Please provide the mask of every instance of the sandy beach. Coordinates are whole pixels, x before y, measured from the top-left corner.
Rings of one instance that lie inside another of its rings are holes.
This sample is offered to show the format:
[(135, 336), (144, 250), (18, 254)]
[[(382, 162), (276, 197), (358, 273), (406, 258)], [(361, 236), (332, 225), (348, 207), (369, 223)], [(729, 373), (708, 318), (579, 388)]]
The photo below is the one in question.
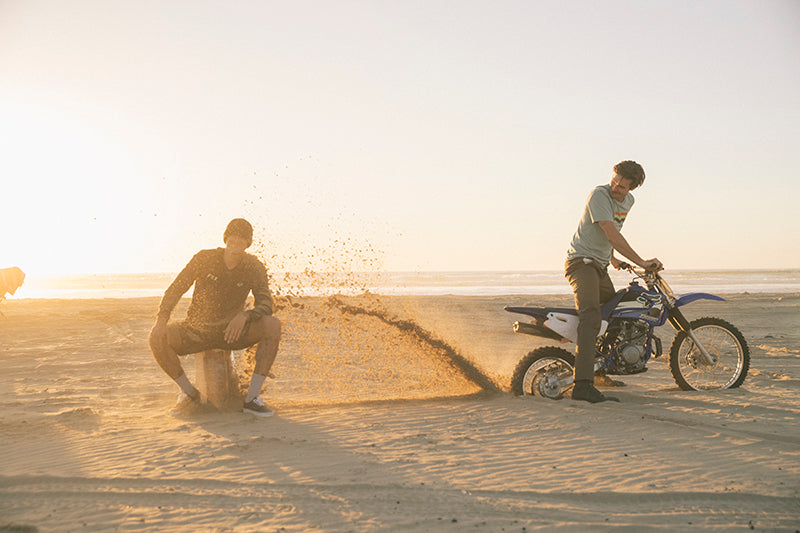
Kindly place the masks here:
[[(378, 311), (375, 316), (347, 314), (320, 297), (287, 303), (277, 314), (284, 323), (283, 344), (264, 395), (277, 414), (268, 420), (237, 413), (202, 412), (179, 418), (168, 415), (179, 390), (155, 365), (146, 343), (159, 298), (76, 300), (10, 299), (0, 307), (0, 471), (0, 532), (127, 531), (488, 531), (800, 531), (800, 294), (738, 294), (723, 302), (696, 303), (686, 308), (688, 317), (719, 316), (738, 326), (751, 346), (751, 371), (741, 389), (711, 392), (684, 392), (675, 387), (664, 359), (652, 361), (646, 374), (621, 378), (627, 386), (613, 389), (622, 402), (601, 404), (513, 397), (507, 391), (516, 361), (541, 342), (510, 330), (516, 316), (503, 312), (503, 306), (529, 303), (570, 305), (570, 297), (395, 296), (349, 298), (347, 303)], [(471, 363), (486, 381), (481, 384), (449, 362), (444, 344)], [(396, 318), (417, 325), (416, 333), (388, 324), (376, 315)], [(673, 333), (667, 325), (659, 334), (668, 348)], [(183, 362), (191, 377), (192, 357)]]

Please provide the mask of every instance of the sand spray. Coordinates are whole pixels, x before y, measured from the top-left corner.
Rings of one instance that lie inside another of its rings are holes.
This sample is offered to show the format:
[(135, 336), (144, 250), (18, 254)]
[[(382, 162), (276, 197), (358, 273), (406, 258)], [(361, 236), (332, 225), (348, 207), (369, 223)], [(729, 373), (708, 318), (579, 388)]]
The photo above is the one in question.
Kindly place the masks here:
[[(418, 399), (470, 395), (499, 390), (499, 386), (457, 350), (410, 320), (395, 317), (380, 307), (380, 298), (374, 295), (280, 298), (277, 315), (284, 325), (281, 347), (272, 372), (276, 378), (267, 381), (266, 396), (272, 401), (283, 403), (319, 404), (385, 400)], [(242, 391), (247, 389), (254, 362), (254, 347), (236, 356), (235, 363)]]
[[(378, 295), (368, 293), (366, 272), (373, 273), (383, 270), (384, 250), (396, 235), (394, 229), (380, 221), (364, 219), (336, 202), (334, 191), (328, 191), (328, 180), (310, 174), (304, 176), (320, 186), (302, 191), (297, 189), (294, 173), (315, 173), (316, 163), (307, 157), (269, 176), (269, 189), (254, 185), (254, 196), (245, 204), (246, 218), (254, 225), (256, 238), (250, 250), (267, 265), (270, 286), (275, 300), (275, 316), (282, 321), (282, 341), (277, 358), (264, 391), (268, 400), (274, 403), (330, 403), (460, 396), (499, 390), (499, 386), (473, 363), (448, 344), (410, 319), (396, 316), (386, 310)], [(254, 347), (234, 357), (242, 391), (247, 389), (254, 362)], [(279, 204), (283, 209), (270, 209)]]

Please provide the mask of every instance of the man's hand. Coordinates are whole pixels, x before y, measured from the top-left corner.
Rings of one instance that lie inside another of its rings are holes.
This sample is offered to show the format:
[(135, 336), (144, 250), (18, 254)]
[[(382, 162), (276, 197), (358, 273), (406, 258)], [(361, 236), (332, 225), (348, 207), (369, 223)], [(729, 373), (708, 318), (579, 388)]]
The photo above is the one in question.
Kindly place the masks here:
[(656, 258), (652, 258), (645, 261), (641, 266), (647, 270), (655, 272), (658, 271), (663, 270), (663, 265), (661, 261)]
[(621, 260), (614, 257), (614, 253), (612, 251), (611, 256), (611, 262), (610, 260), (611, 265), (618, 270), (628, 270), (631, 266), (626, 262)]
[(226, 343), (230, 344), (238, 340), (243, 332), (246, 325), (248, 316), (246, 312), (241, 312), (233, 318), (224, 331), (224, 338)]

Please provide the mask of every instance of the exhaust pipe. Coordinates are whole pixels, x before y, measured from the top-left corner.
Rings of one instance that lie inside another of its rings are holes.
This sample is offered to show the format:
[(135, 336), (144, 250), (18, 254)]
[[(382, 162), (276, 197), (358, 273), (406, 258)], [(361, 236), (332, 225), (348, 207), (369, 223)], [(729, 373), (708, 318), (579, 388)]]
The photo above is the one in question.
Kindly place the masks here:
[(516, 333), (521, 333), (555, 340), (561, 342), (570, 342), (569, 340), (562, 337), (562, 336), (548, 328), (533, 324), (516, 321), (513, 325), (513, 331)]

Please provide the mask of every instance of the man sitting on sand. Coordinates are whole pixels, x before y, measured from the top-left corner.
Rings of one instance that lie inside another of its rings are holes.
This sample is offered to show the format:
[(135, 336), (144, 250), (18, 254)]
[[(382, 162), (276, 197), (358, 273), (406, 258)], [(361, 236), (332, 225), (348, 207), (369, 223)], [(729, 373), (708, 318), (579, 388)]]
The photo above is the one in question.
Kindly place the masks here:
[[(243, 412), (266, 418), (274, 413), (260, 399), (259, 394), (277, 354), (281, 332), (281, 322), (272, 315), (272, 298), (268, 285), (266, 268), (259, 259), (244, 251), (252, 244), (253, 228), (245, 219), (234, 219), (228, 225), (222, 237), (226, 247), (199, 251), (177, 276), (162, 298), (156, 323), (150, 334), (150, 346), (156, 362), (178, 385), (182, 392), (173, 412), (180, 412), (199, 401), (200, 393), (191, 383), (184, 372), (178, 356), (201, 352), (211, 349), (238, 350), (257, 344), (254, 369), (249, 389), (244, 401)], [(185, 321), (169, 323), (171, 312), (185, 293), (194, 283), (194, 290)], [(246, 299), (251, 291), (254, 297), (254, 308), (244, 310)]]
[(621, 262), (614, 255), (615, 250), (642, 268), (660, 270), (663, 264), (656, 258), (644, 260), (633, 249), (620, 232), (635, 199), (630, 192), (642, 184), (645, 178), (644, 169), (635, 161), (623, 161), (613, 167), (614, 175), (609, 185), (598, 186), (588, 196), (578, 228), (573, 237), (568, 253), (565, 269), (565, 274), (572, 288), (579, 319), (574, 375), (575, 383), (572, 394), (573, 399), (596, 403), (618, 398), (606, 397), (593, 386), (596, 337), (601, 327), (601, 306), (616, 294), (607, 270), (609, 263), (619, 270)]

